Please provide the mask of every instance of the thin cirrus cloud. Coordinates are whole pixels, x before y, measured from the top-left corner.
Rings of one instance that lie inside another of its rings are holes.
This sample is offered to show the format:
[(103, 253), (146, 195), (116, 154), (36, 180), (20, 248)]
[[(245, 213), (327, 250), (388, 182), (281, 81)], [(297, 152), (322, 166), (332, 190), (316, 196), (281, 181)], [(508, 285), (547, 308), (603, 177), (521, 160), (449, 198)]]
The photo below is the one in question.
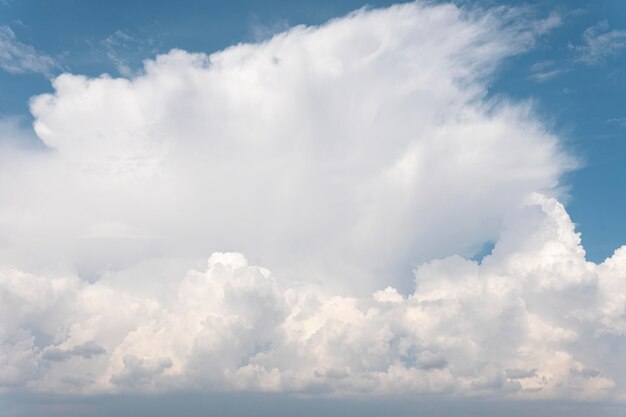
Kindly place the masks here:
[(542, 61), (534, 64), (529, 68), (531, 73), (530, 78), (538, 82), (545, 82), (570, 71), (566, 68), (559, 68), (558, 64), (550, 60), (546, 61)]
[[(573, 225), (560, 202), (559, 177), (576, 165), (528, 104), (487, 97), (488, 81), (502, 60), (525, 51), (557, 20), (535, 21), (516, 8), (474, 12), (447, 5), (427, 6), (415, 3), (378, 10), (361, 10), (318, 27), (298, 26), (260, 43), (238, 45), (210, 55), (175, 50), (147, 61), (143, 73), (127, 79), (63, 74), (53, 80), (54, 92), (31, 99), (35, 130), (48, 151), (15, 150), (1, 155), (0, 195), (12, 197), (1, 200), (0, 353), (2, 390), (82, 394), (192, 390), (287, 392), (337, 396), (414, 393), (505, 398), (620, 398), (625, 374), (621, 360), (625, 247), (601, 264), (587, 262)], [(466, 259), (489, 240), (498, 240), (493, 252), (480, 263)], [(189, 266), (211, 252), (207, 265)]]
[(132, 65), (133, 57), (140, 55), (143, 57), (154, 54), (156, 50), (154, 39), (149, 37), (146, 39), (139, 39), (121, 30), (117, 30), (112, 34), (104, 39), (99, 43), (100, 47), (104, 48), (107, 57), (114, 65), (119, 74), (125, 77), (130, 78), (136, 75)]
[(55, 69), (60, 68), (55, 59), (44, 53), (38, 51), (31, 45), (26, 44), (19, 41), (10, 27), (6, 26), (0, 26), (0, 68), (7, 72), (12, 74), (35, 73), (39, 73), (49, 77)]
[(572, 45), (571, 48), (575, 50), (579, 55), (578, 59), (584, 63), (591, 65), (597, 65), (603, 63), (607, 60), (616, 55), (626, 47), (626, 31), (614, 29), (611, 30), (607, 21), (602, 21), (586, 29), (583, 33), (583, 45)]

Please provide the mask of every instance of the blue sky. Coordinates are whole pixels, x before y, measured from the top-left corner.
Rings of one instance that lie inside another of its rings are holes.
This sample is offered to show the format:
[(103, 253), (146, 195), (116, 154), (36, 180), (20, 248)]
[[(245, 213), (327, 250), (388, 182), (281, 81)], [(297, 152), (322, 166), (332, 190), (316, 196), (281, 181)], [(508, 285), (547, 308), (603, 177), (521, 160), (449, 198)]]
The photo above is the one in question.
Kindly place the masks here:
[(397, 4), (390, 1), (177, 2), (0, 0), (0, 416), (113, 415), (221, 415), (229, 409), (236, 415), (381, 415), (391, 408), (399, 415), (595, 415), (623, 415), (626, 380), (626, 221), (626, 9), (621, 1), (431, 1)]

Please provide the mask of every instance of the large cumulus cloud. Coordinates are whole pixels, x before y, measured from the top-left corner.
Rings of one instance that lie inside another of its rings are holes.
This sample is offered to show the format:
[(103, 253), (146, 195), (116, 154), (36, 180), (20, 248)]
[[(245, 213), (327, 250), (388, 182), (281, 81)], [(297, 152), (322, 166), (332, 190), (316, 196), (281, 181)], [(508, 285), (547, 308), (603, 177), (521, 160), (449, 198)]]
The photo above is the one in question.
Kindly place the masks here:
[(213, 253), (204, 269), (163, 281), (151, 279), (138, 268), (133, 282), (115, 272), (90, 285), (77, 278), (42, 278), (12, 270), (0, 273), (3, 314), (14, 318), (2, 328), (3, 387), (23, 386), (36, 390), (85, 393), (184, 389), (286, 391), (332, 395), (422, 393), (440, 393), (454, 395), (494, 395), (499, 397), (599, 399), (623, 396), (623, 357), (626, 297), (626, 246), (600, 265), (585, 261), (579, 237), (562, 205), (553, 199), (534, 194), (528, 204), (510, 217), (492, 254), (479, 263), (456, 256), (427, 262), (415, 270), (415, 291), (405, 296), (390, 286), (363, 298), (336, 296), (315, 285), (282, 286), (266, 268), (252, 265), (239, 253)]
[[(3, 141), (0, 172), (0, 373), (1, 389), (81, 393), (180, 390), (252, 390), (334, 395), (369, 393), (433, 393), (544, 398), (601, 398), (621, 395), (624, 297), (625, 248), (600, 265), (587, 262), (572, 223), (558, 200), (560, 175), (575, 165), (529, 105), (487, 96), (489, 81), (504, 58), (524, 51), (559, 19), (533, 20), (521, 9), (465, 11), (456, 7), (410, 4), (381, 10), (360, 11), (318, 27), (296, 27), (262, 43), (238, 45), (210, 55), (175, 50), (146, 62), (143, 73), (131, 79), (64, 74), (53, 80), (54, 92), (32, 99), (35, 130), (46, 149), (13, 146), (11, 140)], [(494, 251), (480, 263), (469, 260), (485, 242), (498, 239)], [(212, 252), (207, 264), (196, 266), (197, 260)]]
[(561, 151), (557, 140), (534, 115), (529, 104), (486, 98), (489, 79), (503, 59), (531, 47), (535, 37), (555, 22), (532, 20), (520, 10), (499, 9), (487, 12), (467, 12), (452, 6), (405, 5), (382, 10), (361, 11), (319, 27), (296, 27), (260, 44), (241, 44), (210, 55), (175, 50), (146, 62), (143, 74), (131, 79), (62, 74), (53, 81), (54, 92), (33, 98), (31, 105), (36, 133), (51, 152), (25, 159), (1, 172), (0, 193), (12, 196), (4, 201), (1, 229), (9, 241), (0, 252), (4, 259), (32, 269), (34, 250), (40, 268), (79, 269), (84, 278), (93, 279), (106, 269), (124, 267), (151, 256), (200, 257), (211, 251), (236, 250), (290, 279), (325, 281), (344, 290), (368, 292), (384, 281), (410, 291), (411, 270), (418, 262), (455, 253), (471, 256), (483, 243), (496, 237), (504, 214), (518, 206), (528, 192), (555, 189), (559, 176), (573, 164)]

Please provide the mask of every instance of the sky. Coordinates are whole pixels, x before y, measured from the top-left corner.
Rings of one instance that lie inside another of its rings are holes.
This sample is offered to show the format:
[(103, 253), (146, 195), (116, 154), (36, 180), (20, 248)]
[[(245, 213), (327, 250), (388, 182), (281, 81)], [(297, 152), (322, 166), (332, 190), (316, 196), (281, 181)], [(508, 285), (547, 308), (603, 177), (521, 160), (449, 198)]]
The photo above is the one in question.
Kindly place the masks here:
[(536, 1), (298, 2), (183, 2), (1, 0), (0, 13), (0, 416), (223, 415), (379, 415), (392, 407), (396, 416), (478, 415), (626, 415), (626, 230), (626, 94), (626, 11), (620, 1)]

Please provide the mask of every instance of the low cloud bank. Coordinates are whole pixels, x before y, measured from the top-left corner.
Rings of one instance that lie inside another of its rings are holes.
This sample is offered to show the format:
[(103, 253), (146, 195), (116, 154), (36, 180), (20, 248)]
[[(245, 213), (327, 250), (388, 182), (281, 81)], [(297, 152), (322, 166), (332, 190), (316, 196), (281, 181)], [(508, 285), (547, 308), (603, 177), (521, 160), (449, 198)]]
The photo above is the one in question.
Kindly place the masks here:
[(535, 194), (524, 208), (510, 217), (491, 255), (480, 263), (454, 256), (425, 263), (415, 270), (415, 291), (406, 297), (390, 286), (364, 298), (338, 296), (312, 285), (279, 286), (269, 270), (251, 264), (239, 253), (213, 253), (204, 269), (162, 282), (142, 274), (120, 280), (115, 272), (90, 285), (76, 277), (55, 278), (41, 277), (5, 269), (0, 275), (2, 302), (3, 329), (0, 360), (5, 371), (0, 382), (5, 388), (26, 387), (31, 390), (75, 393), (144, 392), (179, 390), (299, 392), (316, 395), (439, 393), (461, 396), (591, 399), (622, 398), (625, 369), (622, 361), (626, 324), (626, 245), (600, 265), (585, 261), (579, 238), (562, 205), (553, 199)]

